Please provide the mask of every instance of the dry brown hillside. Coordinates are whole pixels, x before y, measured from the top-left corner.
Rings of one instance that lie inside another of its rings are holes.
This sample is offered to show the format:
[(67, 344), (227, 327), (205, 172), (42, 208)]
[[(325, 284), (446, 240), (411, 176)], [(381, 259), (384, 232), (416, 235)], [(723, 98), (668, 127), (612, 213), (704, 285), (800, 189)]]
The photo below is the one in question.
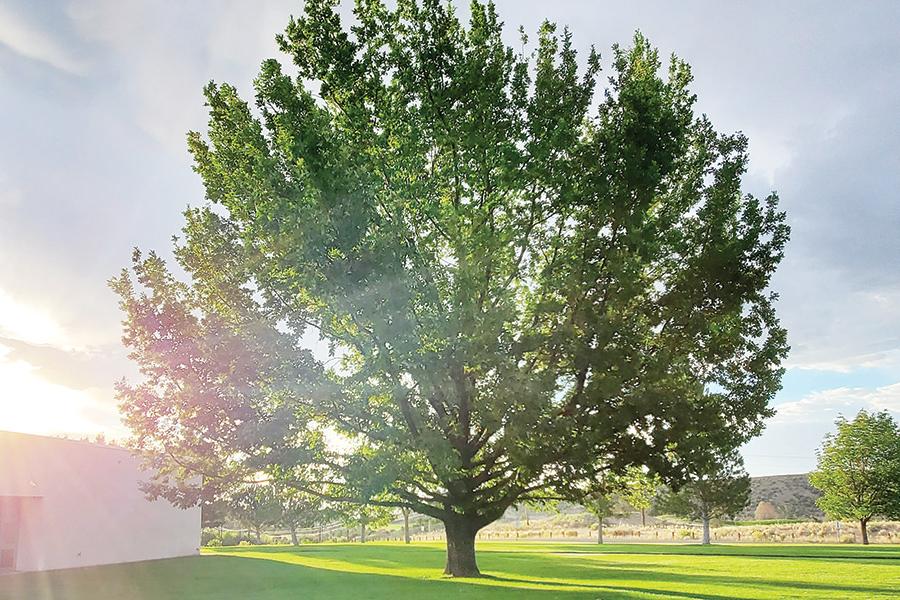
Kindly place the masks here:
[(823, 514), (814, 503), (821, 494), (808, 483), (808, 474), (783, 475), (756, 477), (751, 478), (751, 499), (749, 504), (737, 517), (742, 520), (754, 520), (756, 506), (762, 501), (770, 502), (775, 505), (778, 513), (777, 518), (791, 519), (796, 518), (812, 518), (818, 520), (823, 519)]

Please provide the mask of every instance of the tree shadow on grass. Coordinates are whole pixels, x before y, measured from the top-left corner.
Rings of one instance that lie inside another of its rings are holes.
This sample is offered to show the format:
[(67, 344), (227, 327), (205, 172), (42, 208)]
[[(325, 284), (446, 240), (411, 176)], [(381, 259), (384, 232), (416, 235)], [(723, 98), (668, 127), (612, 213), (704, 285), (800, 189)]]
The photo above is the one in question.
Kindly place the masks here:
[[(496, 580), (529, 585), (549, 585), (584, 589), (592, 587), (607, 588), (610, 584), (593, 582), (626, 582), (639, 581), (649, 586), (641, 590), (661, 592), (673, 584), (686, 590), (702, 589), (710, 586), (745, 589), (753, 588), (769, 592), (760, 597), (772, 598), (787, 592), (814, 591), (842, 599), (852, 592), (866, 598), (886, 593), (885, 587), (828, 583), (782, 579), (767, 580), (762, 577), (744, 577), (736, 575), (723, 575), (671, 572), (679, 566), (662, 563), (617, 562), (612, 564), (599, 563), (588, 559), (574, 559), (573, 564), (553, 565), (553, 580), (540, 579), (524, 576), (498, 575), (490, 577)], [(699, 598), (716, 597), (691, 592), (686, 596)], [(559, 578), (581, 580), (575, 583), (560, 582)], [(680, 592), (666, 591), (665, 593), (677, 597)], [(530, 572), (530, 569), (516, 569), (521, 572)], [(827, 565), (822, 564), (823, 571), (827, 569)], [(812, 597), (822, 597), (817, 593)]]
[[(434, 600), (447, 598), (504, 600), (527, 599), (548, 600), (563, 595), (567, 598), (597, 598), (597, 590), (569, 593), (556, 589), (526, 589), (520, 584), (512, 586), (487, 586), (471, 580), (425, 579), (383, 574), (356, 573), (282, 562), (269, 557), (213, 555), (209, 556), (37, 573), (18, 574), (0, 579), (0, 600), (295, 600), (300, 599)], [(626, 590), (612, 590), (602, 596), (611, 600), (632, 600), (655, 596)]]
[[(19, 574), (0, 579), (0, 600), (243, 600), (350, 599), (387, 600), (455, 598), (500, 600), (553, 598), (626, 600), (664, 598), (697, 598), (703, 600), (726, 600), (735, 596), (726, 590), (750, 589), (754, 598), (782, 597), (805, 590), (810, 598), (890, 596), (886, 588), (823, 585), (814, 583), (755, 580), (743, 577), (665, 572), (632, 562), (625, 566), (599, 564), (588, 558), (568, 558), (533, 555), (530, 562), (504, 561), (502, 556), (483, 557), (488, 576), (480, 579), (445, 579), (438, 576), (444, 553), (435, 547), (370, 547), (333, 546), (318, 548), (242, 548), (204, 556), (42, 573)], [(352, 568), (370, 568), (377, 572), (353, 572)], [(633, 589), (638, 581), (642, 589)]]
[[(597, 591), (604, 591), (604, 597), (632, 598), (641, 596), (688, 597), (708, 599), (729, 598), (710, 591), (706, 593), (700, 591), (711, 587), (721, 589), (757, 589), (761, 598), (781, 596), (790, 591), (815, 597), (827, 596), (841, 598), (854, 594), (867, 598), (887, 593), (885, 587), (827, 583), (746, 577), (706, 573), (677, 573), (679, 565), (662, 562), (617, 561), (611, 564), (586, 557), (522, 553), (484, 552), (480, 561), (488, 576), (477, 580), (453, 580), (454, 584), (466, 583), (484, 588), (493, 595), (500, 589), (518, 589), (520, 594), (549, 590), (574, 598), (583, 594), (595, 598)], [(332, 564), (302, 564), (308, 568), (346, 572), (361, 567), (371, 569), (368, 575), (409, 579), (411, 574), (403, 574), (404, 569), (414, 568), (433, 577), (442, 564), (444, 553), (440, 548), (389, 546), (332, 546)], [(281, 547), (253, 553), (253, 548), (239, 549), (238, 554), (250, 552), (263, 559), (259, 554), (272, 555), (270, 560), (290, 562), (290, 555), (314, 555), (304, 547), (293, 551)], [(827, 570), (827, 559), (817, 558)], [(640, 582), (640, 589), (632, 589), (634, 582)], [(619, 596), (610, 596), (607, 592), (618, 592)]]
[[(709, 545), (672, 543), (668, 544), (607, 544), (603, 545), (582, 543), (549, 546), (543, 547), (537, 544), (531, 549), (523, 543), (523, 550), (551, 554), (585, 554), (589, 555), (610, 554), (725, 556), (747, 558), (799, 558), (822, 559), (842, 558), (853, 559), (900, 560), (900, 545), (814, 545), (802, 544), (798, 545), (786, 544), (769, 545), (737, 544), (713, 544)], [(483, 551), (490, 552), (495, 551), (506, 552), (505, 547), (495, 550), (488, 546)]]
[[(408, 598), (416, 600), (454, 598), (502, 600), (565, 598), (575, 600), (581, 599), (628, 600), (655, 598), (691, 598), (701, 600), (732, 600), (734, 596), (707, 593), (662, 590), (650, 588), (634, 589), (615, 584), (553, 582), (546, 580), (489, 575), (479, 578), (447, 578), (425, 579), (409, 577), (399, 573), (356, 573), (338, 570), (328, 567), (282, 563), (272, 559), (256, 556), (227, 557), (217, 555), (216, 559), (226, 558), (271, 562), (306, 572), (302, 579), (308, 584), (304, 589), (304, 597), (317, 598), (365, 598), (371, 600), (403, 600)], [(317, 590), (325, 595), (316, 595)]]

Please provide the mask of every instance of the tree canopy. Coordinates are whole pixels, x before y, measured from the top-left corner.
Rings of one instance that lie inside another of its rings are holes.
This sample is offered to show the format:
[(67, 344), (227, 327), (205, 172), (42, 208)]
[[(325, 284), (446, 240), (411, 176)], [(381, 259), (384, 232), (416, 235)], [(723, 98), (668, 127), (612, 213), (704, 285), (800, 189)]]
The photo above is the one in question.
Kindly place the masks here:
[(900, 428), (887, 412), (870, 413), (862, 409), (853, 420), (849, 421), (842, 417), (837, 422), (837, 433), (827, 435), (818, 454), (818, 467), (809, 477), (810, 483), (823, 493), (816, 503), (829, 517), (837, 519), (852, 519), (859, 522), (863, 544), (868, 544), (867, 524), (870, 519), (878, 515), (890, 518), (900, 518)]
[(623, 499), (632, 507), (638, 510), (641, 515), (641, 522), (642, 526), (646, 526), (646, 510), (651, 508), (661, 482), (656, 477), (648, 475), (641, 470), (635, 467), (630, 467), (626, 473), (624, 485), (622, 493)]
[(589, 490), (583, 495), (582, 504), (586, 510), (596, 517), (598, 522), (597, 543), (602, 545), (604, 522), (607, 518), (624, 514), (623, 510), (625, 502), (623, 492), (628, 484), (625, 478), (614, 473), (606, 473), (596, 479)]
[(675, 490), (670, 491), (659, 496), (656, 502), (656, 512), (670, 514), (701, 520), (703, 527), (703, 544), (710, 544), (710, 520), (734, 515), (746, 507), (749, 501), (751, 485), (749, 477), (744, 469), (742, 460), (736, 452), (731, 452), (695, 465), (687, 482)]
[(277, 523), (281, 512), (278, 498), (272, 486), (266, 485), (245, 485), (233, 491), (228, 500), (231, 514), (243, 525), (253, 529), (257, 544), (262, 542), (261, 534), (264, 527)]
[(384, 526), (391, 522), (394, 517), (393, 511), (388, 508), (376, 505), (362, 504), (347, 504), (340, 508), (339, 512), (343, 521), (348, 527), (353, 526), (359, 526), (359, 538), (361, 543), (367, 542), (367, 535), (370, 529)]
[(307, 528), (317, 525), (323, 525), (336, 516), (334, 509), (324, 503), (322, 497), (304, 492), (288, 486), (277, 486), (274, 491), (277, 508), (277, 513), (274, 524), (287, 528), (291, 535), (292, 544), (296, 546), (299, 542), (297, 534), (298, 529)]
[[(206, 190), (207, 204), (190, 210), (174, 254), (190, 281), (182, 284), (156, 255), (136, 253), (133, 268), (112, 281), (125, 313), (125, 339), (147, 380), (118, 388), (125, 418), (159, 473), (153, 491), (181, 503), (197, 502), (226, 484), (263, 474), (304, 491), (381, 506), (404, 507), (444, 521), (448, 540), (448, 574), (475, 575), (474, 535), (518, 502), (544, 497), (579, 498), (599, 475), (638, 465), (668, 480), (683, 479), (691, 462), (714, 447), (732, 448), (759, 432), (781, 378), (787, 338), (775, 315), (769, 281), (782, 257), (789, 230), (774, 194), (762, 200), (740, 192), (748, 148), (743, 134), (719, 134), (705, 116), (695, 116), (690, 67), (674, 57), (664, 67), (657, 52), (640, 33), (628, 47), (614, 46), (600, 84), (601, 58), (594, 50), (579, 59), (570, 32), (547, 22), (519, 52), (506, 45), (494, 5), (472, 2), (467, 26), (444, 1), (399, 0), (393, 9), (378, 0), (358, 0), (353, 24), (342, 23), (330, 0), (308, 0), (277, 41), (295, 65), (293, 78), (276, 59), (264, 61), (250, 103), (232, 85), (211, 83), (205, 90), (210, 115), (207, 132), (189, 134), (189, 147)], [(309, 352), (310, 338), (330, 348), (330, 359)], [(185, 483), (200, 472), (205, 487)]]

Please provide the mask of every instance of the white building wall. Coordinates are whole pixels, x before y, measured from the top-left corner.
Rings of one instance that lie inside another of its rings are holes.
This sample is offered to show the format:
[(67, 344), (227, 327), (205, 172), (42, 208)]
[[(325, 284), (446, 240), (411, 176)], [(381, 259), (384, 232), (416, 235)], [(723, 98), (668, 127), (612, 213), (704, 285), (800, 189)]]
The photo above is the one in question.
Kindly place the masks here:
[(200, 508), (178, 509), (166, 501), (148, 501), (139, 487), (139, 482), (149, 480), (149, 474), (141, 471), (139, 460), (124, 449), (76, 441), (4, 432), (0, 432), (0, 496), (19, 496), (22, 508), (16, 566), (17, 571), (46, 570), (193, 555), (198, 553), (200, 538)]

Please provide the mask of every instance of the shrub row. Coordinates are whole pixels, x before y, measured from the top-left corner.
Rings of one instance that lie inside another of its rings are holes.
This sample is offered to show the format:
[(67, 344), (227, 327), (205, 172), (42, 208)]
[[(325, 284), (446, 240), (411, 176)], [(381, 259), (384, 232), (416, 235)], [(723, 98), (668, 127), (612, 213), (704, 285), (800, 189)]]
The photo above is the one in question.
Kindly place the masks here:
[[(238, 531), (219, 529), (207, 528), (202, 530), (201, 537), (201, 545), (208, 547), (237, 546), (244, 546), (256, 544), (255, 536), (244, 531)], [(273, 536), (264, 533), (261, 537), (260, 543), (265, 544), (273, 544), (284, 543), (284, 538)]]

